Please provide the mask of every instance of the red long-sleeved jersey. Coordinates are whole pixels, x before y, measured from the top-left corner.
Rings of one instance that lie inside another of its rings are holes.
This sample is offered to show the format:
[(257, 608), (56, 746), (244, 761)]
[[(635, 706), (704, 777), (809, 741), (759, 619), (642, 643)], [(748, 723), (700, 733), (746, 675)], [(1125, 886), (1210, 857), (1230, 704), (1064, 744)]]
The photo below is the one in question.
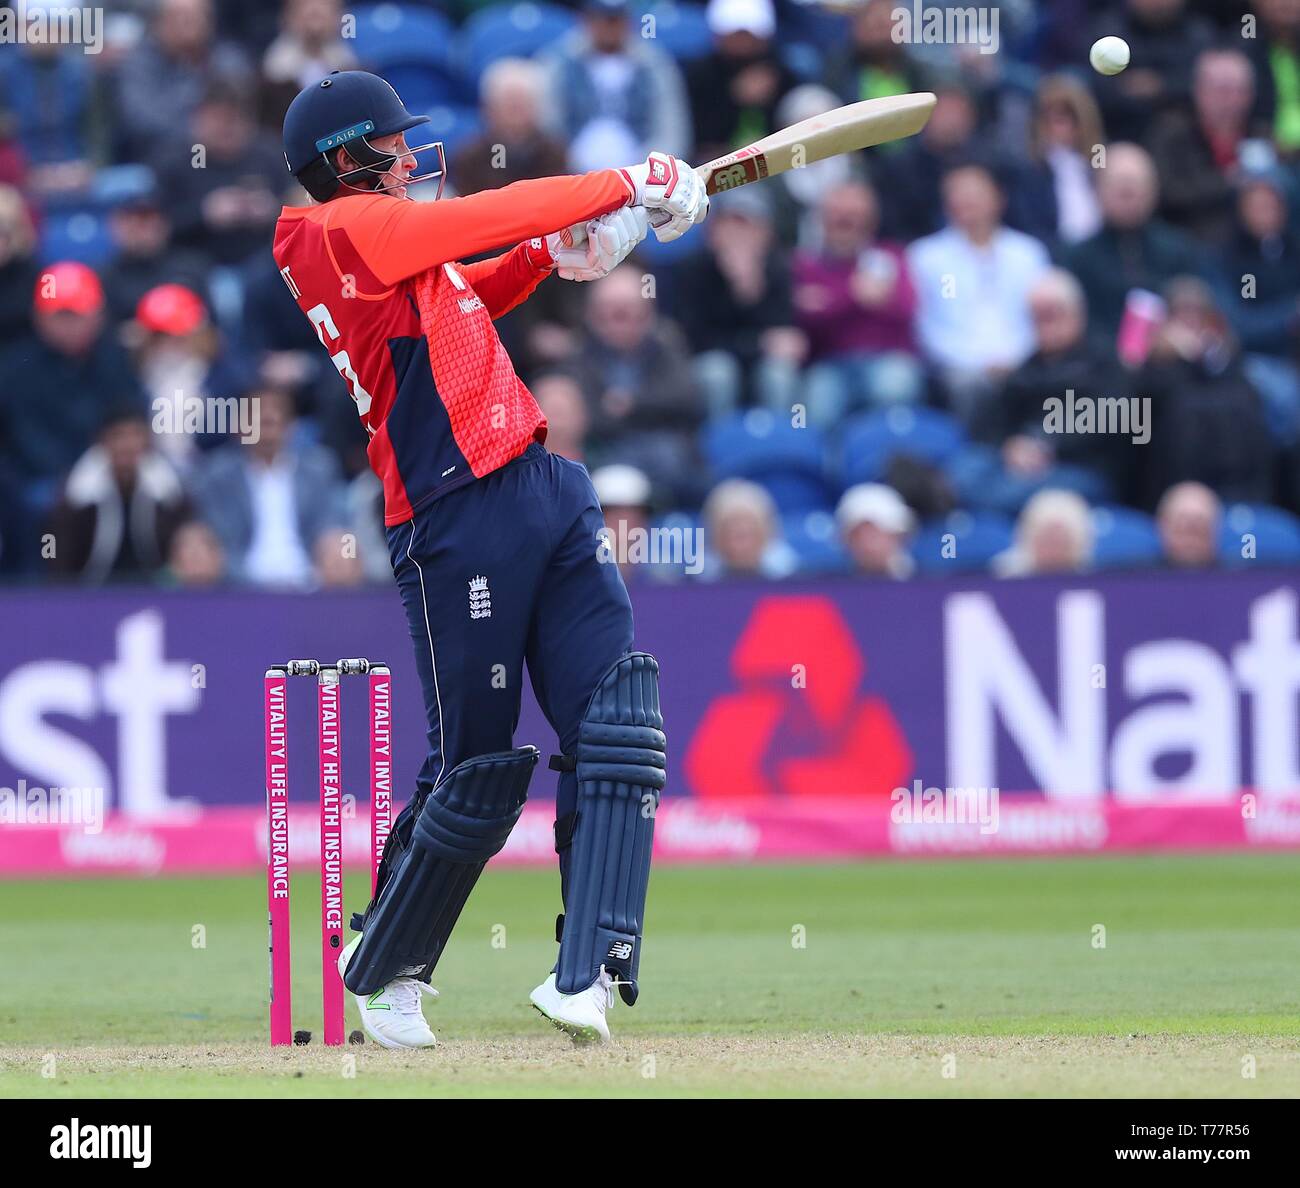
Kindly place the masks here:
[[(276, 225), (273, 254), (284, 280), (346, 382), (369, 438), (368, 459), (383, 485), (386, 525), (404, 523), (420, 506), (505, 464), (546, 435), (546, 421), (504, 350), (492, 322), (526, 299), (553, 267), (541, 236), (622, 207), (632, 195), (620, 171), (606, 170), (584, 175), (524, 181), (493, 191), (432, 203), (418, 203), (382, 194), (350, 195), (317, 206), (284, 208)], [(456, 259), (515, 242), (518, 246), (492, 259), (464, 266)]]

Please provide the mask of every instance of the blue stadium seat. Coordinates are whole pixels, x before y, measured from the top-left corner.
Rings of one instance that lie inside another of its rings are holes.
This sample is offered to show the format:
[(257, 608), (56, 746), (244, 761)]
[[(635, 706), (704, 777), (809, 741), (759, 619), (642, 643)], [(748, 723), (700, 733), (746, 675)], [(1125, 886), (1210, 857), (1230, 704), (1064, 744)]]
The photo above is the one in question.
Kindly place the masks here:
[(1014, 525), (1010, 518), (995, 512), (978, 512), (956, 511), (943, 518), (924, 523), (912, 539), (909, 548), (918, 572), (924, 574), (969, 572), (985, 569), (996, 555), (1009, 548), (1013, 541)]
[(677, 563), (667, 560), (650, 567), (650, 573), (658, 579), (671, 578), (681, 578), (695, 575), (688, 572), (688, 550), (695, 550), (697, 545), (702, 546), (703, 532), (699, 516), (690, 512), (674, 511), (652, 520), (651, 530), (660, 533), (661, 548), (667, 550), (675, 548), (675, 544), (663, 538), (668, 533), (681, 538), (681, 551), (682, 561)]
[(782, 517), (784, 538), (798, 556), (800, 573), (823, 574), (846, 572), (850, 569), (850, 561), (841, 543), (838, 529), (833, 513), (823, 510), (787, 514)]
[(380, 73), (400, 95), (407, 109), (416, 114), (425, 114), (434, 106), (472, 105), (475, 98), (468, 86), (458, 74), (447, 70), (414, 63), (404, 64), (398, 63), (384, 67)]
[(990, 446), (966, 444), (943, 463), (943, 468), (955, 495), (963, 506), (1015, 516), (1034, 494), (1044, 488), (1059, 488), (1076, 492), (1090, 503), (1103, 503), (1115, 498), (1108, 481), (1098, 473), (1078, 466), (1057, 465), (1039, 475), (1027, 476), (1009, 473), (1004, 469), (999, 451)]
[(484, 69), (494, 61), (504, 57), (530, 57), (575, 27), (579, 19), (572, 10), (525, 0), (509, 5), (495, 5), (478, 10), (465, 23), (460, 34), (457, 56), (468, 76), (476, 84)]
[(898, 406), (852, 418), (844, 426), (839, 479), (845, 488), (861, 482), (879, 481), (892, 457), (904, 453), (940, 466), (956, 455), (965, 443), (964, 431), (956, 420), (944, 413), (924, 407)]
[[(463, 142), (478, 134), (481, 129), (481, 120), (477, 108), (469, 106), (438, 105), (425, 109), (430, 118), (429, 124), (415, 128), (408, 136), (408, 142), (413, 147), (439, 139), (444, 140), (445, 152), (449, 159)], [(430, 161), (430, 168), (436, 163)], [(454, 176), (449, 180), (454, 184)]]
[[(1237, 568), (1255, 565), (1287, 565), (1300, 564), (1300, 522), (1292, 514), (1273, 506), (1239, 503), (1225, 507), (1220, 530), (1220, 560), (1225, 566)], [(1244, 556), (1247, 534), (1253, 537), (1253, 556)]]
[(697, 234), (688, 234), (662, 244), (657, 240), (652, 229), (636, 249), (636, 256), (644, 261), (650, 268), (655, 269), (673, 265), (704, 250), (706, 245), (705, 236)]
[(679, 61), (690, 61), (704, 56), (712, 49), (713, 37), (709, 28), (703, 5), (691, 3), (677, 3), (672, 0), (663, 0), (649, 8), (649, 14), (654, 17), (654, 44)]
[(430, 68), (449, 69), (454, 61), (454, 29), (448, 17), (428, 7), (388, 3), (359, 8), (356, 13), (354, 49), (363, 66), (387, 77), (388, 68), (395, 65), (423, 65)]
[(1154, 520), (1143, 512), (1120, 506), (1102, 506), (1093, 509), (1094, 550), (1093, 559), (1095, 567), (1105, 569), (1152, 566), (1159, 563), (1161, 555), (1161, 544)]
[(709, 424), (703, 431), (702, 449), (717, 478), (744, 477), (758, 482), (768, 490), (782, 512), (803, 512), (828, 507), (829, 497), (824, 475), (824, 446), (820, 434), (812, 428), (794, 428), (786, 418), (776, 416), (766, 409), (754, 409)]
[(48, 264), (63, 260), (75, 260), (92, 267), (100, 267), (106, 263), (113, 253), (113, 243), (107, 217), (93, 205), (78, 205), (47, 211), (41, 231), (39, 254), (42, 262)]

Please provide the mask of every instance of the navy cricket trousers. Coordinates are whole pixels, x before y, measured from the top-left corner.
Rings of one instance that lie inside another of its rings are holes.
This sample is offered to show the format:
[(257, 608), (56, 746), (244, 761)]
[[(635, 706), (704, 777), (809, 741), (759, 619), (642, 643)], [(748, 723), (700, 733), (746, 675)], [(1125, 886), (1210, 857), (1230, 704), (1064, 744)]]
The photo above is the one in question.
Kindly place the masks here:
[[(423, 690), (428, 726), (428, 756), (418, 776), (417, 805), (459, 763), (474, 756), (511, 749), (520, 711), (524, 661), (537, 699), (567, 755), (575, 750), (580, 721), (598, 681), (633, 645), (631, 604), (617, 565), (598, 559), (598, 534), (604, 520), (586, 468), (533, 445), (506, 466), (425, 506), (409, 521), (387, 529), (390, 556), (406, 613)], [(557, 789), (557, 821), (576, 810), (576, 776), (562, 774)]]

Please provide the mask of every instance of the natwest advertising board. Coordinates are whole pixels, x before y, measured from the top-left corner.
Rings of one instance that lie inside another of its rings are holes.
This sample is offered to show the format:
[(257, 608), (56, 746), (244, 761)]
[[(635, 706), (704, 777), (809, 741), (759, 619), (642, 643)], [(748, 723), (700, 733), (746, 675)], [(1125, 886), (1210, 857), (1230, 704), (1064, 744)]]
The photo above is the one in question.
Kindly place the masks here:
[[(1300, 845), (1294, 799), (1300, 792), (1300, 600), (1295, 572), (1260, 572), (1185, 577), (1164, 573), (1067, 580), (636, 586), (637, 645), (658, 655), (670, 752), (669, 785), (658, 828), (660, 857), (707, 860), (882, 853), (1050, 852), (1170, 846)], [(267, 663), (297, 656), (367, 655), (392, 664), (395, 795), (401, 802), (423, 757), (425, 727), (403, 617), (391, 590), (315, 595), (62, 590), (0, 593), (0, 874), (67, 869), (234, 869), (258, 860), (263, 784), (261, 677)], [(896, 820), (891, 792), (912, 788), (1001, 790), (1001, 818), (993, 832)], [(308, 830), (315, 777), (314, 689), (304, 680), (290, 690), (290, 780), (297, 830)], [(94, 789), (106, 814), (98, 831), (18, 822), (14, 809), (25, 791), (54, 788)], [(365, 810), (364, 694), (344, 690), (343, 759), (345, 805), (360, 822)], [(504, 860), (550, 861), (544, 842), (553, 775), (538, 771), (530, 808)], [(553, 750), (554, 738), (525, 687), (517, 740)]]

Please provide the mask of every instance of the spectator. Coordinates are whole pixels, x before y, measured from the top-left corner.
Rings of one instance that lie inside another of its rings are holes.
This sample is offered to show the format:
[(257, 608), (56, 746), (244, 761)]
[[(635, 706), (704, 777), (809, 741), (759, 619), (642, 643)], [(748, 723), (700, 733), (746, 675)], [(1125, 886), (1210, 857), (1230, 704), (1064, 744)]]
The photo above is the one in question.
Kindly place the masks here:
[(151, 442), (148, 423), (137, 406), (127, 406), (110, 412), (95, 444), (74, 464), (48, 525), (57, 549), (52, 559), (54, 571), (88, 584), (155, 578), (160, 574), (176, 531), (193, 513), (178, 474)]
[(808, 337), (810, 365), (806, 387), (811, 422), (831, 426), (851, 410), (870, 405), (917, 401), (923, 393), (923, 380), (912, 325), (918, 303), (905, 251), (897, 244), (877, 239), (879, 208), (875, 191), (864, 183), (849, 182), (826, 191), (820, 206), (820, 249), (796, 252), (794, 267), (796, 322)]
[(868, 159), (870, 175), (882, 200), (882, 226), (887, 237), (903, 243), (939, 232), (944, 227), (943, 178), (952, 168), (970, 161), (979, 116), (974, 100), (964, 89), (949, 86), (938, 89), (936, 105), (926, 126), (919, 134), (901, 143), (896, 151), (887, 155), (871, 154)]
[(1261, 36), (1242, 43), (1251, 51), (1261, 98), (1260, 109), (1272, 113), (1272, 140), (1279, 152), (1292, 159), (1300, 150), (1300, 4), (1293, 0), (1263, 0), (1253, 8), (1258, 14)]
[(757, 187), (748, 187), (715, 197), (705, 228), (707, 249), (679, 265), (677, 315), (693, 350), (696, 380), (707, 401), (710, 415), (716, 418), (757, 403), (787, 415), (798, 396), (799, 366), (808, 347), (803, 332), (795, 327), (791, 293), (791, 274), (788, 256), (774, 241), (769, 204)]
[(1194, 246), (1178, 232), (1152, 217), (1159, 195), (1156, 171), (1149, 155), (1137, 145), (1120, 143), (1109, 146), (1098, 181), (1103, 220), (1102, 230), (1065, 251), (1064, 263), (1083, 285), (1095, 331), (1113, 341), (1119, 328), (1129, 294), (1135, 290), (1159, 291), (1176, 275), (1194, 274), (1200, 269)]
[[(566, 144), (543, 131), (541, 121), (546, 102), (547, 75), (543, 68), (529, 59), (505, 58), (490, 64), (479, 82), (484, 130), (455, 153), (450, 168), (450, 180), (459, 193), (466, 194), (499, 187), (521, 180), (567, 173)], [(522, 374), (557, 361), (573, 348), (571, 327), (581, 320), (581, 285), (551, 283), (539, 287), (530, 299), (496, 322), (499, 335)]]
[[(1270, 430), (1279, 443), (1292, 444), (1300, 437), (1300, 376), (1296, 361), (1296, 343), (1300, 325), (1300, 238), (1289, 228), (1289, 182), (1279, 168), (1244, 170), (1236, 197), (1237, 223), (1235, 237), (1227, 255), (1224, 303), (1245, 353), (1245, 370), (1263, 397)], [(1250, 299), (1240, 299), (1247, 291)]]
[(1202, 482), (1225, 500), (1263, 502), (1272, 496), (1276, 447), (1269, 436), (1260, 398), (1243, 371), (1239, 348), (1208, 286), (1197, 278), (1177, 278), (1166, 290), (1168, 316), (1158, 335), (1148, 364), (1139, 377), (1137, 387), (1150, 396), (1152, 407), (1152, 438), (1141, 473), (1147, 484), (1145, 505), (1152, 508), (1166, 488), (1189, 479)]
[(698, 474), (693, 447), (694, 432), (702, 419), (700, 400), (693, 381), (685, 339), (676, 326), (657, 317), (654, 301), (643, 295), (641, 277), (632, 269), (620, 268), (590, 289), (584, 333), (570, 366), (586, 397), (591, 416), (591, 443), (604, 459), (638, 465), (657, 486), (672, 491), (678, 500), (689, 502), (697, 488)]
[(345, 521), (353, 532), (365, 580), (374, 583), (385, 583), (391, 581), (393, 571), (386, 538), (382, 484), (372, 470), (368, 467), (348, 481), (345, 499), (346, 506)]
[(1015, 542), (1011, 549), (994, 558), (993, 569), (998, 576), (1011, 577), (1045, 574), (1085, 572), (1091, 565), (1094, 541), (1091, 513), (1086, 501), (1075, 492), (1050, 488), (1038, 492), (1026, 504), (1017, 520)]
[[(21, 191), (26, 187), (27, 163), (21, 147), (16, 138), (15, 120), (13, 114), (0, 105), (0, 185), (17, 188)], [(28, 199), (29, 213), (34, 213), (34, 208)]]
[(84, 194), (94, 175), (95, 156), (103, 155), (93, 143), (96, 84), (90, 59), (81, 46), (57, 42), (26, 41), (20, 48), (9, 48), (0, 58), (0, 108), (8, 113), (27, 164), (26, 189), (40, 201)]
[(635, 467), (619, 464), (600, 467), (592, 473), (591, 477), (609, 534), (605, 537), (606, 545), (603, 556), (617, 563), (625, 582), (631, 582), (636, 574), (646, 572), (653, 561), (652, 557), (636, 555), (631, 547), (633, 542), (646, 539), (650, 524), (651, 484), (646, 475)]
[(782, 62), (775, 44), (776, 21), (772, 0), (709, 0), (706, 17), (714, 39), (713, 51), (688, 65), (687, 78), (691, 111), (695, 120), (695, 160), (710, 160), (776, 131), (775, 111), (783, 96), (796, 85), (797, 79)]
[(727, 479), (712, 490), (704, 504), (703, 513), (708, 545), (702, 572), (704, 581), (730, 577), (757, 577), (776, 579), (788, 577), (797, 567), (797, 556), (781, 536), (775, 503), (764, 487), (744, 479)]
[(117, 116), (123, 141), (120, 152), (123, 159), (147, 162), (162, 143), (174, 138), (178, 129), (187, 127), (213, 83), (223, 82), (244, 95), (252, 94), (256, 79), (242, 51), (233, 45), (214, 41), (212, 0), (160, 0), (153, 14), (149, 36), (144, 37), (120, 68), (117, 83)]
[(866, 0), (854, 14), (849, 43), (831, 56), (826, 65), (825, 77), (844, 103), (911, 93), (927, 89), (915, 63), (909, 60), (906, 46), (894, 37), (896, 0)]
[(261, 120), (267, 127), (278, 128), (291, 101), (301, 89), (335, 71), (355, 69), (359, 66), (356, 54), (341, 35), (342, 6), (339, 0), (286, 0), (281, 15), (281, 31), (265, 52), (262, 62)]
[(267, 249), (288, 181), (282, 154), (271, 138), (256, 127), (246, 94), (228, 86), (218, 86), (207, 92), (195, 111), (192, 126), (193, 143), (204, 151), (203, 167), (195, 167), (190, 137), (172, 141), (155, 156), (161, 184), (174, 206), (176, 243), (202, 252), (218, 264), (236, 265)]
[(321, 531), (314, 542), (313, 553), (316, 581), (323, 588), (352, 588), (362, 585), (366, 579), (365, 570), (357, 547), (356, 536), (349, 530), (335, 525)]
[(322, 534), (337, 524), (345, 523), (344, 496), (337, 464), (325, 448), (295, 441), (292, 399), (282, 391), (263, 387), (252, 395), (260, 405), (260, 431), (256, 441), (241, 445), (228, 445), (207, 456), (195, 482), (204, 517), (215, 531), (229, 562), (232, 576), (241, 581), (270, 586), (306, 588), (315, 582), (313, 553)]
[(467, 194), (498, 188), (516, 181), (562, 174), (567, 171), (565, 143), (542, 130), (542, 117), (545, 109), (547, 78), (544, 67), (528, 59), (506, 58), (495, 61), (483, 73), (479, 85), (483, 132), (464, 143), (451, 159), (450, 179), (459, 194)]
[[(839, 154), (785, 172), (766, 184), (763, 191), (773, 200), (775, 233), (780, 242), (815, 249), (819, 238), (819, 208), (822, 197), (830, 190), (852, 180), (866, 178), (859, 154)], [(839, 97), (826, 87), (814, 84), (796, 86), (783, 98), (777, 110), (776, 120), (778, 127), (786, 127), (823, 114), (841, 105)]]
[(11, 341), (31, 332), (32, 325), (31, 304), (39, 270), (35, 260), (36, 236), (30, 215), (19, 191), (13, 187), (0, 185), (0, 341)]
[(907, 542), (916, 525), (910, 509), (897, 492), (882, 483), (863, 483), (850, 488), (841, 498), (836, 510), (836, 518), (844, 546), (851, 559), (855, 572), (868, 575), (902, 579), (911, 577), (915, 563), (907, 551)]
[(244, 296), (237, 333), (237, 353), (245, 368), (262, 384), (292, 392), (297, 408), (314, 416), (323, 441), (337, 454), (348, 476), (370, 471), (366, 453), (369, 438), (360, 425), (355, 407), (328, 355), (322, 352), (312, 323), (304, 317), (269, 251), (253, 257), (242, 272)]
[(569, 146), (569, 163), (577, 171), (621, 166), (653, 149), (684, 157), (691, 142), (690, 114), (682, 78), (675, 62), (633, 26), (627, 0), (583, 0), (583, 23), (542, 57), (548, 73), (549, 101), (541, 108), (550, 133)]
[(1217, 564), (1219, 548), (1219, 530), (1222, 510), (1219, 500), (1212, 490), (1198, 482), (1183, 482), (1171, 487), (1160, 499), (1156, 513), (1156, 523), (1161, 543), (1163, 560), (1167, 565), (1177, 568), (1207, 568)]
[(215, 586), (225, 578), (225, 555), (217, 536), (207, 524), (195, 518), (179, 525), (172, 536), (167, 566), (159, 578), (166, 584), (195, 588)]
[[(180, 471), (188, 470), (205, 435), (215, 431), (209, 424), (207, 414), (213, 400), (233, 400), (246, 386), (240, 366), (226, 358), (220, 335), (210, 320), (201, 296), (180, 284), (163, 284), (148, 291), (138, 303), (134, 320), (124, 328), (124, 335), (133, 346), (137, 370), (146, 391), (163, 452)], [(201, 426), (196, 433), (193, 423), (195, 409), (202, 413)]]
[(533, 382), (529, 387), (548, 423), (546, 446), (549, 451), (576, 462), (585, 462), (587, 454), (586, 443), (590, 422), (590, 418), (581, 388), (571, 376), (562, 372), (551, 372)]
[(115, 252), (104, 269), (103, 281), (110, 317), (116, 325), (132, 319), (141, 300), (148, 291), (166, 283), (181, 283), (199, 293), (205, 293), (208, 264), (200, 252), (172, 247), (170, 217), (155, 183), (151, 180), (122, 195), (109, 216)]
[(943, 196), (950, 226), (911, 245), (907, 257), (918, 291), (917, 336), (924, 356), (942, 373), (955, 412), (965, 420), (974, 420), (978, 408), (1011, 369), (1019, 365), (1033, 350), (1033, 329), (1028, 306), (1028, 292), (1050, 265), (1041, 242), (1001, 225), (1005, 197), (991, 171), (980, 165), (963, 165), (951, 171), (944, 179)]
[(1047, 242), (1077, 243), (1101, 229), (1102, 213), (1095, 182), (1098, 152), (1105, 141), (1097, 104), (1085, 86), (1070, 75), (1055, 75), (1043, 79), (1037, 90), (1028, 164), (1018, 177), (1008, 215), (1010, 224)]
[(1107, 35), (1117, 35), (1130, 45), (1132, 65), (1115, 78), (1094, 77), (1093, 82), (1107, 127), (1121, 139), (1143, 140), (1149, 123), (1164, 112), (1187, 103), (1190, 93), (1191, 68), (1198, 55), (1213, 43), (1214, 32), (1202, 17), (1188, 14), (1186, 0), (1128, 0), (1120, 12), (1109, 11), (1097, 19), (1090, 40)]
[[(29, 527), (44, 520), (57, 495), (58, 486), (79, 457), (91, 446), (109, 408), (137, 402), (143, 408), (142, 395), (126, 356), (106, 327), (104, 294), (97, 274), (81, 263), (59, 262), (41, 271), (34, 294), (34, 330), (0, 352), (0, 375), (8, 381), (0, 388), (0, 442), (5, 444), (4, 470), (8, 479), (21, 487), (20, 519)], [(22, 534), (27, 544), (36, 545), (35, 531)]]
[(1235, 49), (1213, 49), (1201, 54), (1196, 64), (1192, 112), (1173, 111), (1160, 118), (1151, 131), (1151, 150), (1160, 177), (1162, 217), (1199, 241), (1225, 247), (1233, 230), (1234, 184), (1243, 142), (1250, 133), (1251, 112), (1255, 99), (1254, 71), (1248, 56)]
[(1004, 467), (1012, 474), (1026, 478), (1044, 477), (1059, 463), (1086, 467), (1105, 476), (1117, 498), (1130, 498), (1134, 456), (1133, 435), (1101, 432), (1046, 433), (1048, 400), (1065, 400), (1072, 391), (1076, 400), (1097, 401), (1122, 399), (1133, 390), (1132, 380), (1120, 367), (1112, 349), (1087, 338), (1087, 308), (1082, 289), (1071, 273), (1054, 269), (1045, 274), (1029, 293), (1029, 306), (1035, 334), (1035, 352), (1007, 378), (999, 399), (985, 406), (985, 415), (975, 427), (975, 435), (992, 444), (1000, 444)]

